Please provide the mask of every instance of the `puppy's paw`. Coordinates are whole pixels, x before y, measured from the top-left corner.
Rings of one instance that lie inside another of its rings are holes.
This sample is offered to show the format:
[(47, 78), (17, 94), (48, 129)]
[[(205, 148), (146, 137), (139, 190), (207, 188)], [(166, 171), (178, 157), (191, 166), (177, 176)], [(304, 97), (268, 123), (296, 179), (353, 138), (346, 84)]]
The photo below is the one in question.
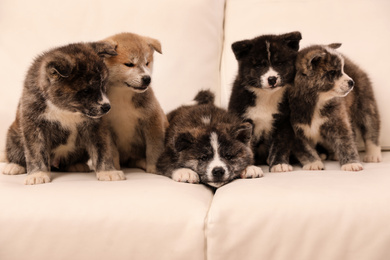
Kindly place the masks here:
[(125, 180), (126, 178), (123, 172), (124, 171), (118, 171), (114, 170), (112, 171), (102, 171), (96, 172), (97, 179), (100, 181), (114, 181)]
[(292, 171), (293, 169), (293, 167), (291, 165), (287, 164), (279, 164), (272, 166), (270, 170), (272, 172), (285, 172)]
[(172, 179), (175, 181), (179, 182), (194, 183), (199, 183), (199, 177), (197, 173), (190, 169), (186, 168), (181, 168), (174, 170), (172, 173)]
[(69, 171), (67, 172), (89, 172), (91, 171), (89, 167), (86, 163), (78, 163), (76, 164), (70, 165), (67, 170)]
[(25, 185), (32, 185), (46, 183), (50, 182), (50, 172), (39, 171), (27, 175), (27, 176), (24, 182)]
[(365, 162), (374, 163), (378, 163), (382, 161), (382, 157), (380, 149), (379, 151), (375, 151), (374, 153), (374, 151), (370, 153), (366, 153), (364, 157), (363, 156), (363, 161)]
[(3, 169), (3, 174), (10, 175), (15, 175), (22, 174), (26, 173), (26, 171), (25, 167), (21, 166), (17, 164), (11, 163), (9, 163), (5, 165)]
[(147, 170), (147, 166), (146, 159), (139, 159), (141, 160), (137, 160), (135, 163), (135, 167), (138, 168), (145, 170), (148, 172)]
[(156, 165), (147, 165), (146, 168), (146, 172), (149, 173), (156, 173)]
[(311, 163), (306, 164), (303, 166), (303, 170), (324, 170), (324, 165), (322, 161), (319, 160)]
[(345, 164), (341, 166), (341, 170), (346, 171), (359, 171), (363, 170), (363, 166), (359, 163), (348, 163), (350, 164)]
[(263, 172), (261, 168), (257, 166), (251, 165), (247, 167), (246, 168), (241, 174), (240, 177), (244, 179), (249, 178), (258, 178), (263, 176)]

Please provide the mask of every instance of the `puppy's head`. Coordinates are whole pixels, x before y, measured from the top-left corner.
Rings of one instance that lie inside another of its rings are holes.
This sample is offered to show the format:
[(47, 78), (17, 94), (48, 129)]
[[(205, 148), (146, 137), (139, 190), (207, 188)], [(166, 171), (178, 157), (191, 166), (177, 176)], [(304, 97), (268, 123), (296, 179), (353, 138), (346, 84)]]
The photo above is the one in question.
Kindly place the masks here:
[(106, 59), (106, 65), (108, 66), (110, 73), (109, 79), (110, 85), (129, 88), (138, 93), (146, 91), (151, 82), (151, 76), (153, 64), (153, 56), (154, 50), (162, 54), (161, 45), (158, 40), (130, 33), (121, 33), (108, 38), (103, 41), (115, 46), (115, 50), (118, 54), (117, 56)]
[(301, 90), (304, 91), (309, 88), (320, 93), (326, 93), (329, 98), (346, 96), (354, 87), (354, 82), (344, 71), (344, 57), (335, 49), (340, 48), (341, 44), (331, 44), (326, 46), (322, 45), (316, 45), (303, 49), (298, 55), (296, 63), (297, 74), (295, 83), (295, 88), (306, 88)]
[(252, 133), (252, 125), (249, 123), (244, 123), (238, 126), (228, 126), (217, 129), (196, 129), (178, 134), (175, 141), (175, 148), (179, 158), (180, 164), (184, 167), (194, 170), (199, 176), (200, 182), (215, 187), (219, 187), (239, 177), (243, 170), (252, 163), (253, 154), (249, 145)]
[(39, 69), (38, 80), (40, 88), (47, 99), (61, 109), (73, 112), (78, 112), (92, 118), (97, 118), (102, 116), (110, 110), (110, 104), (106, 95), (106, 90), (105, 86), (108, 74), (108, 70), (104, 63), (102, 57), (117, 55), (112, 46), (104, 43), (76, 43), (55, 49), (43, 55)]
[(110, 104), (106, 95), (106, 90), (105, 86), (108, 75), (108, 70), (104, 63), (103, 58), (117, 55), (114, 49), (111, 45), (104, 43), (76, 43), (55, 49), (43, 55), (39, 70), (38, 82), (40, 87), (47, 99), (60, 108), (66, 110), (73, 112), (79, 112), (91, 118), (97, 118), (102, 116), (110, 110)]
[(241, 80), (243, 85), (250, 88), (272, 89), (283, 86), (287, 83), (291, 83), (294, 79), (295, 71), (294, 64), (299, 47), (299, 43), (302, 38), (300, 32), (292, 32), (281, 35), (265, 35), (249, 40), (238, 41), (232, 44), (232, 48), (239, 65), (239, 71), (238, 76)]

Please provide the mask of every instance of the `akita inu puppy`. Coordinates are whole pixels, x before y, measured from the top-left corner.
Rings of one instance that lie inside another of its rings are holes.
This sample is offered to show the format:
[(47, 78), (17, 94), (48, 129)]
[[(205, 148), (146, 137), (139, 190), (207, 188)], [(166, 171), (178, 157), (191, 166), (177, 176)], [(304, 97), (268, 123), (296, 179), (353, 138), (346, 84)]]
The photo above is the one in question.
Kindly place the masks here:
[(253, 165), (254, 161), (253, 154), (250, 145), (252, 134), (252, 126), (249, 122), (243, 123), (239, 117), (213, 105), (214, 99), (214, 95), (208, 91), (201, 91), (195, 98), (196, 105), (182, 106), (168, 114), (169, 124), (165, 141), (166, 147), (157, 164), (158, 173), (170, 177), (174, 180), (179, 182), (200, 183), (206, 184), (217, 188), (237, 178), (255, 178), (263, 176), (261, 168)]
[(6, 156), (9, 163), (3, 168), (3, 174), (21, 174), (27, 172), (26, 184), (37, 184), (49, 182), (51, 169), (71, 171), (89, 171), (87, 164), (88, 159), (92, 158), (92, 164), (99, 180), (125, 180), (124, 172), (115, 170), (111, 153), (110, 135), (106, 127), (102, 125), (101, 119), (110, 109), (110, 103), (106, 95), (105, 85), (107, 80), (108, 72), (102, 57), (116, 56), (116, 52), (110, 45), (103, 43), (76, 43), (51, 50), (38, 57), (31, 66), (25, 79), (23, 92), (19, 103), (15, 120), (8, 132), (6, 146)]
[(238, 62), (238, 73), (234, 82), (228, 108), (229, 112), (235, 113), (244, 119), (252, 122), (254, 126), (254, 131), (252, 141), (252, 146), (255, 154), (256, 164), (269, 164), (271, 172), (283, 172), (292, 170), (289, 160), (291, 147), (293, 146), (294, 136), (292, 128), (289, 120), (289, 109), (286, 91), (289, 85), (293, 83), (295, 72), (295, 61), (299, 47), (299, 43), (302, 38), (300, 32), (292, 32), (287, 34), (277, 35), (264, 35), (248, 40), (239, 41), (232, 44), (232, 49)]
[(356, 133), (360, 132), (365, 143), (366, 154), (363, 160), (367, 162), (381, 162), (381, 149), (379, 143), (380, 118), (371, 83), (366, 73), (336, 50), (342, 44), (332, 44), (328, 45), (318, 45), (307, 47), (299, 52), (296, 62), (296, 73), (294, 85), (290, 90), (289, 96), (291, 112), (291, 122), (296, 135), (303, 143), (303, 147), (296, 147), (294, 153), (303, 165), (304, 169), (315, 170), (323, 169), (324, 167), (314, 147), (319, 144), (329, 151), (333, 153), (340, 162), (342, 170), (351, 171), (358, 171), (363, 169), (359, 159), (356, 143)]
[(157, 160), (164, 148), (164, 142), (165, 130), (168, 124), (166, 117), (157, 100), (151, 87), (153, 62), (153, 55), (154, 51), (161, 53), (161, 45), (158, 40), (130, 33), (121, 33), (102, 40), (113, 46), (118, 55), (105, 59), (105, 62), (109, 70), (109, 77), (107, 85), (107, 94), (112, 106), (110, 113), (102, 119), (107, 122), (112, 133), (114, 144), (114, 160), (117, 170), (122, 165), (126, 167), (139, 167), (151, 173), (155, 173)]

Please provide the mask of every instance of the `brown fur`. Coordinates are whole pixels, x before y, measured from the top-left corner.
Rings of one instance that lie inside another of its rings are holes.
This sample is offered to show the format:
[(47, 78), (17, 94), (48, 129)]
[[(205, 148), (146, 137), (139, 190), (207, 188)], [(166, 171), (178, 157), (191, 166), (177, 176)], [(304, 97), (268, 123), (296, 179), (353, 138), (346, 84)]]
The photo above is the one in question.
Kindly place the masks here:
[(164, 140), (165, 130), (168, 124), (166, 117), (150, 86), (153, 63), (153, 55), (154, 51), (161, 53), (161, 46), (158, 40), (130, 33), (121, 33), (102, 40), (114, 46), (118, 55), (107, 59), (105, 61), (110, 73), (108, 83), (108, 95), (113, 110), (103, 119), (109, 124), (113, 137), (115, 145), (115, 164), (118, 169), (122, 165), (128, 167), (139, 167), (144, 169), (148, 172), (154, 173), (156, 170), (156, 163), (159, 156), (164, 148)]
[(115, 170), (112, 160), (110, 148), (110, 136), (100, 118), (110, 110), (110, 105), (105, 93), (105, 86), (108, 74), (107, 68), (104, 64), (102, 57), (117, 55), (112, 47), (104, 43), (77, 43), (54, 49), (43, 54), (36, 59), (28, 71), (24, 84), (23, 92), (18, 107), (15, 121), (10, 127), (7, 135), (6, 152), (8, 163), (3, 169), (3, 174), (19, 174), (27, 172), (26, 184), (36, 184), (49, 182), (51, 169), (74, 171), (90, 171), (86, 163), (90, 157), (99, 180), (121, 180), (125, 179), (123, 172)]
[(335, 155), (339, 160), (343, 170), (350, 170), (357, 171), (363, 168), (360, 163), (356, 145), (356, 133), (361, 133), (366, 145), (366, 155), (363, 161), (370, 162), (377, 162), (381, 161), (379, 141), (380, 121), (371, 83), (366, 73), (348, 59), (335, 50), (342, 44), (332, 44), (328, 46), (315, 45), (304, 49), (299, 52), (296, 63), (297, 72), (294, 85), (289, 94), (291, 113), (291, 121), (297, 137), (303, 140), (304, 144), (296, 149), (295, 153), (305, 168), (314, 170), (323, 169), (323, 165), (315, 149), (315, 145), (320, 144)]

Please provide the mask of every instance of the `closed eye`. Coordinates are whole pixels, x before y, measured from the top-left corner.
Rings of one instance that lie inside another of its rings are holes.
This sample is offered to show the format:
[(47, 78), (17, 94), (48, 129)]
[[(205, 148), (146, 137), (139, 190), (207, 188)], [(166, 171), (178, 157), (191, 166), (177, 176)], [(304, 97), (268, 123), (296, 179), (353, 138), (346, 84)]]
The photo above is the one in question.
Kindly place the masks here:
[(125, 66), (130, 67), (130, 68), (135, 66), (135, 64), (131, 63), (124, 63)]

